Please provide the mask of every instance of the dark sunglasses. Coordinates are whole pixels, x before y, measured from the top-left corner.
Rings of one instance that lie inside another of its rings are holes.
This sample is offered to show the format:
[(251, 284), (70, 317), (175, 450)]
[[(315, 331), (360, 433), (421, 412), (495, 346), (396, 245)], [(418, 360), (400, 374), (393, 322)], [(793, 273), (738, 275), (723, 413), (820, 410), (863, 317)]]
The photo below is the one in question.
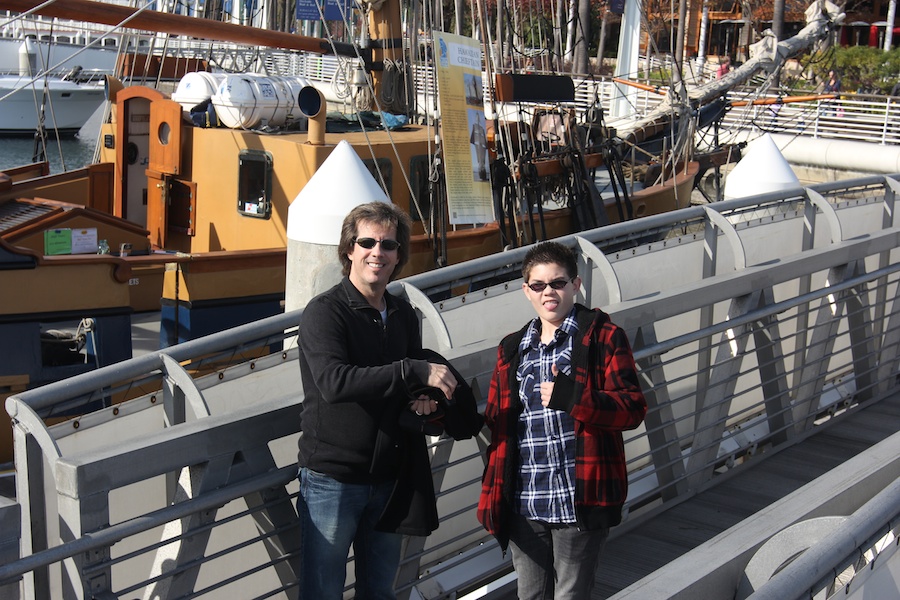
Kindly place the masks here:
[(571, 279), (567, 280), (563, 279), (557, 279), (548, 283), (542, 282), (537, 282), (526, 284), (530, 289), (536, 293), (542, 293), (548, 286), (555, 290), (562, 290), (566, 285), (572, 281)]
[(362, 238), (354, 238), (353, 242), (366, 249), (370, 249), (374, 248), (376, 244), (380, 243), (382, 249), (386, 251), (391, 251), (396, 250), (400, 247), (400, 243), (398, 241), (391, 239), (387, 239), (377, 240), (373, 238), (364, 237)]

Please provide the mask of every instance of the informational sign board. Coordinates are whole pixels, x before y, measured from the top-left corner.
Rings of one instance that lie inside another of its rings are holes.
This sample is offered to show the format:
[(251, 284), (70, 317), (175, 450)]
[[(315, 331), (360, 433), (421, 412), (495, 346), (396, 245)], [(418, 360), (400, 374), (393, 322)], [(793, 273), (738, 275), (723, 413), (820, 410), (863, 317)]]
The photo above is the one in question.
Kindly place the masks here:
[(297, 0), (296, 9), (296, 19), (301, 20), (319, 21), (321, 17), (318, 6), (322, 6), (324, 16), (325, 20), (343, 21), (346, 15), (348, 19), (351, 6), (350, 0), (324, 0), (324, 6), (320, 0)]
[(72, 233), (71, 254), (94, 254), (98, 253), (98, 234), (96, 228), (86, 228), (84, 229), (73, 229)]
[(45, 255), (58, 255), (71, 254), (72, 240), (71, 229), (54, 229), (44, 231), (44, 251)]
[(98, 250), (98, 236), (96, 228), (73, 229), (67, 228), (48, 230), (44, 232), (44, 255), (89, 254), (96, 254)]
[(450, 221), (453, 224), (476, 224), (494, 221), (490, 179), (490, 167), (484, 106), (482, 74), (482, 50), (477, 40), (443, 32), (435, 32), (433, 53), (437, 60), (435, 66), (438, 84), (442, 142)]

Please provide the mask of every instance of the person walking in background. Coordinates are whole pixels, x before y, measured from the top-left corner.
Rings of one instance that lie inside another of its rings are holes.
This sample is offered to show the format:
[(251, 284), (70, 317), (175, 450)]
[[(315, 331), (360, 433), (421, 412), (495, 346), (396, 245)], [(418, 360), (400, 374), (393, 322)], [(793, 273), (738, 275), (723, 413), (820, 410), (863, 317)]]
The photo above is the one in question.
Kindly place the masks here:
[[(409, 258), (410, 218), (391, 203), (373, 202), (355, 207), (344, 220), (338, 250), (344, 277), (338, 285), (311, 300), (302, 315), (299, 331), (300, 367), (304, 397), (298, 459), (301, 492), (296, 504), (301, 524), (301, 597), (305, 599), (340, 600), (343, 596), (349, 547), (354, 549), (356, 598), (391, 599), (400, 558), (402, 534), (426, 536), (439, 526), (434, 491), (424, 433), (400, 425), (414, 414), (426, 419), (440, 411), (442, 399), (458, 398), (458, 402), (444, 406), (448, 433), (459, 439), (473, 436), (482, 426), (471, 391), (438, 355), (422, 349), (419, 320), (408, 302), (385, 291), (389, 282), (396, 278)], [(465, 409), (465, 418), (450, 419)], [(463, 423), (453, 432), (450, 423)], [(460, 399), (460, 391), (467, 390), (468, 396)]]
[(722, 59), (716, 73), (716, 78), (719, 79), (723, 78), (725, 75), (731, 71), (731, 66), (730, 57), (726, 54)]
[(841, 91), (841, 81), (836, 75), (835, 70), (829, 70), (828, 74), (828, 78), (825, 83), (823, 90), (823, 93), (837, 93)]
[[(837, 76), (834, 70), (829, 70), (827, 79), (823, 88), (823, 93), (826, 94), (833, 93), (838, 94), (841, 90), (841, 81)], [(824, 101), (827, 107), (828, 107), (826, 113), (830, 115), (836, 115), (839, 117), (843, 117), (843, 110), (839, 104), (839, 99), (827, 100)]]
[(537, 314), (524, 328), (504, 338), (500, 344), (484, 416), (491, 433), (477, 514), (479, 521), (498, 541), (503, 550), (510, 547), (520, 600), (589, 598), (599, 556), (611, 526), (618, 525), (627, 493), (627, 475), (622, 432), (640, 426), (647, 409), (627, 335), (601, 309), (590, 309), (574, 302), (581, 286), (573, 250), (552, 241), (536, 245), (527, 253), (522, 266), (523, 291)]

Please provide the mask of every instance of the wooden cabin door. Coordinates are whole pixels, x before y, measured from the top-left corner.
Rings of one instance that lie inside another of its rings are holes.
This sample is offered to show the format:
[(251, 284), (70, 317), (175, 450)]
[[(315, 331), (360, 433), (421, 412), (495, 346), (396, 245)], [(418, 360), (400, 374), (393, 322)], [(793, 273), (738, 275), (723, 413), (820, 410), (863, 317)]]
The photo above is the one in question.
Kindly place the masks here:
[(168, 225), (169, 185), (168, 175), (147, 169), (147, 222), (146, 227), (149, 232), (149, 239), (152, 246), (156, 248), (165, 248)]
[(150, 241), (153, 246), (160, 248), (166, 247), (172, 201), (171, 192), (176, 182), (175, 177), (181, 173), (182, 106), (176, 102), (166, 99), (160, 99), (153, 102), (150, 107), (149, 141), (149, 165), (146, 171), (148, 188), (147, 193), (147, 222), (146, 226), (150, 233)]
[(161, 92), (141, 86), (130, 86), (115, 92), (116, 121), (116, 135), (112, 142), (116, 155), (115, 165), (113, 214), (124, 218), (143, 227), (147, 227), (147, 206), (148, 184), (146, 170), (150, 164), (151, 113), (153, 102), (166, 99)]

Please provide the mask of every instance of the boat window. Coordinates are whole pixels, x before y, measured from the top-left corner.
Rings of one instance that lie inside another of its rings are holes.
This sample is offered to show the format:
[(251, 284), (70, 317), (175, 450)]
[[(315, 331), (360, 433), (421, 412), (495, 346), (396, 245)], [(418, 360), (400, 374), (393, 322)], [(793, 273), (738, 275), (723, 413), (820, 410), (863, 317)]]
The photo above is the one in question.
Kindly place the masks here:
[(255, 150), (245, 150), (239, 154), (238, 212), (246, 216), (268, 219), (271, 215), (272, 158), (269, 153)]
[(410, 163), (410, 181), (415, 200), (409, 208), (409, 214), (414, 222), (428, 221), (431, 210), (431, 199), (429, 175), (429, 169), (431, 162), (429, 155), (419, 155), (411, 158)]

